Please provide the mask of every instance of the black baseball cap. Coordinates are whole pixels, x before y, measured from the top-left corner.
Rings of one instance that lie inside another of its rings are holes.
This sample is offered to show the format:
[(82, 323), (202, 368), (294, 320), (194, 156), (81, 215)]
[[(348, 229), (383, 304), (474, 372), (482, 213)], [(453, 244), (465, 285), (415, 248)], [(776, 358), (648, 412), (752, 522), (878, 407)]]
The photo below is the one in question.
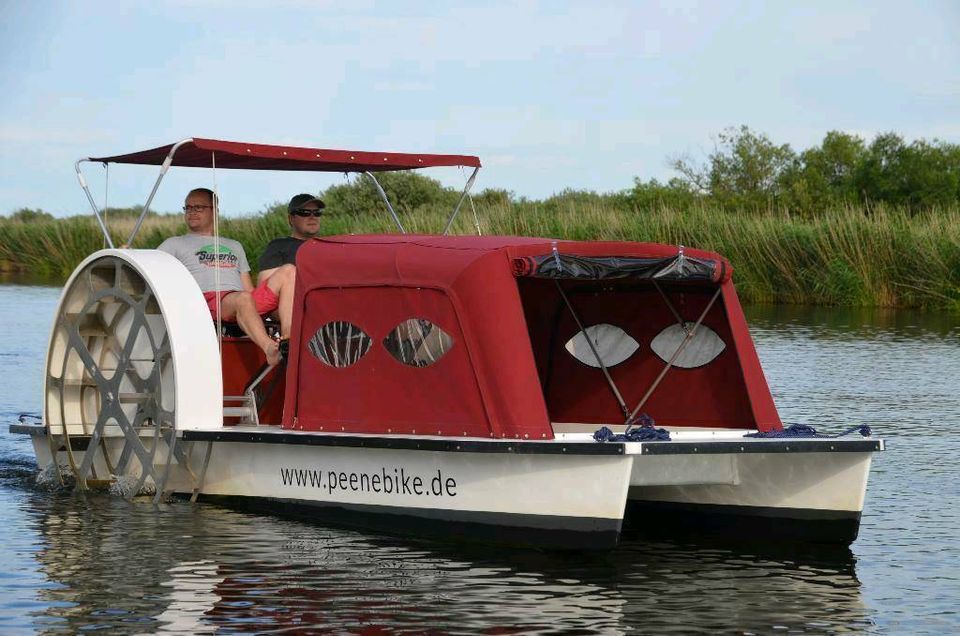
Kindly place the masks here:
[(303, 194), (298, 194), (291, 199), (288, 205), (288, 214), (293, 214), (298, 210), (308, 203), (315, 202), (319, 204), (320, 209), (326, 208), (324, 202), (312, 194)]

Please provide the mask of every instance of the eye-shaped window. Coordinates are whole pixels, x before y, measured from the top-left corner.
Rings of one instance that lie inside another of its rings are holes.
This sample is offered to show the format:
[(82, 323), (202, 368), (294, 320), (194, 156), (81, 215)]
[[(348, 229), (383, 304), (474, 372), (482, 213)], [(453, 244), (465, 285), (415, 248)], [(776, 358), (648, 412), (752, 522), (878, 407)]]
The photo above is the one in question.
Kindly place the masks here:
[[(696, 330), (694, 335), (674, 361), (673, 366), (681, 368), (695, 368), (703, 366), (716, 359), (725, 348), (725, 343), (714, 331), (702, 323)], [(686, 322), (682, 328), (679, 324), (671, 325), (663, 330), (651, 341), (650, 345), (655, 354), (666, 362), (670, 361), (687, 336), (688, 331), (693, 329), (696, 323)]]
[(369, 350), (372, 342), (370, 336), (357, 326), (349, 322), (343, 321), (332, 321), (321, 326), (315, 333), (308, 343), (308, 347), (311, 353), (321, 361), (330, 366), (339, 368), (348, 367), (359, 361)]
[[(598, 354), (603, 366), (611, 367), (621, 363), (633, 355), (639, 347), (639, 343), (621, 328), (611, 324), (603, 323), (587, 327), (572, 337), (565, 345), (568, 352), (580, 362), (591, 367), (600, 368), (601, 365), (597, 358)], [(596, 350), (596, 355), (590, 345), (590, 341)]]
[(415, 367), (423, 367), (433, 364), (446, 354), (453, 345), (453, 339), (438, 326), (428, 320), (420, 318), (411, 318), (399, 324), (383, 341), (385, 348), (395, 359), (404, 364)]

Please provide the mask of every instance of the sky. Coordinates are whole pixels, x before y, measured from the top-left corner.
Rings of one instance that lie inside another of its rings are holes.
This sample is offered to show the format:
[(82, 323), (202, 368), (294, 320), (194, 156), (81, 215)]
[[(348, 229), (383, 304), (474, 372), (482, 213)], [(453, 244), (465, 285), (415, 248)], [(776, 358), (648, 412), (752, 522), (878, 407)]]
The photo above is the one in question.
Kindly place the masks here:
[[(871, 138), (881, 131), (960, 144), (960, 1), (659, 2), (325, 2), (301, 0), (197, 0), (82, 2), (0, 0), (0, 215), (28, 206), (62, 216), (90, 211), (73, 169), (76, 159), (152, 148), (193, 136), (262, 143), (380, 151), (475, 154), (484, 162), (474, 189), (498, 188), (536, 199), (570, 188), (608, 192), (630, 188), (635, 178), (669, 180), (671, 158), (705, 159), (723, 128), (743, 125), (799, 150), (818, 144), (831, 129)], [(225, 215), (251, 214), (300, 192), (316, 192), (344, 180), (344, 175), (173, 169), (161, 185), (153, 207), (159, 211), (178, 211), (187, 189), (216, 185)], [(158, 172), (155, 167), (84, 165), (97, 204), (121, 207), (144, 203)], [(468, 175), (454, 167), (427, 172), (449, 186), (462, 187)]]

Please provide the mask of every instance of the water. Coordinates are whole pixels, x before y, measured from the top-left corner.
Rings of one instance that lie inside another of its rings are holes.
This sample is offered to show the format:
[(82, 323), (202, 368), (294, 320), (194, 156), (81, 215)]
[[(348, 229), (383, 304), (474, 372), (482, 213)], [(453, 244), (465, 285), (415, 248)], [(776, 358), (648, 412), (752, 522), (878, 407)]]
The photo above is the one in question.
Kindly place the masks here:
[[(758, 540), (738, 546), (628, 540), (615, 552), (598, 555), (535, 553), (417, 542), (180, 502), (158, 507), (99, 495), (83, 495), (36, 486), (32, 450), (25, 438), (0, 432), (0, 513), (4, 521), (0, 555), (0, 633), (103, 631), (111, 633), (180, 632), (365, 631), (540, 633), (799, 632), (946, 633), (960, 631), (960, 498), (958, 494), (960, 394), (960, 318), (935, 314), (770, 308), (747, 310), (767, 376), (784, 419), (833, 431), (864, 422), (888, 440), (889, 451), (875, 458), (860, 537), (849, 551), (774, 551)], [(0, 284), (0, 354), (4, 380), (0, 388), (0, 420), (11, 423), (20, 412), (39, 410), (43, 353), (58, 289)]]

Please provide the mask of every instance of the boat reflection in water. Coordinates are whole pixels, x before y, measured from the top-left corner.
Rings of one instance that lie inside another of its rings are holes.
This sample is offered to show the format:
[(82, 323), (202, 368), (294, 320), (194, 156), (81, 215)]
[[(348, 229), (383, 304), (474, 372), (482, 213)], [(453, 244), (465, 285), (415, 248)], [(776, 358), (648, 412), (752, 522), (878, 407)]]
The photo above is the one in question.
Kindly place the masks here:
[(423, 543), (185, 503), (157, 507), (103, 495), (84, 496), (59, 495), (40, 520), (43, 547), (36, 556), (53, 587), (40, 592), (48, 606), (35, 621), (40, 628), (73, 632), (97, 627), (111, 631), (180, 631), (188, 633), (312, 629), (353, 631), (367, 628), (466, 631), (497, 629), (563, 632), (730, 628), (763, 631), (779, 626), (833, 630), (870, 625), (870, 612), (863, 604), (853, 556), (847, 548), (801, 553), (758, 551), (756, 546), (694, 544), (627, 536), (618, 552), (584, 554), (540, 552)]

